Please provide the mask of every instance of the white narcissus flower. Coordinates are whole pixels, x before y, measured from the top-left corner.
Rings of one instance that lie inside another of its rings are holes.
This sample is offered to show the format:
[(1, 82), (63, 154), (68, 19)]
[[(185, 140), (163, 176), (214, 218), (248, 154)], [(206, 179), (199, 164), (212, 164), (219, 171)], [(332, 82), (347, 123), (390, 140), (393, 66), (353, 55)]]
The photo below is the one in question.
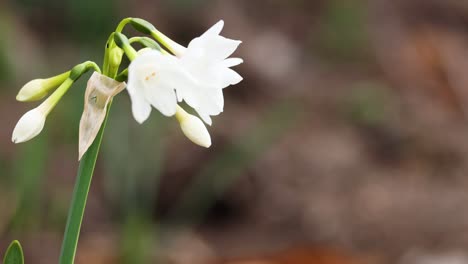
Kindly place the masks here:
[[(228, 58), (237, 48), (241, 41), (229, 39), (219, 35), (225, 23), (221, 20), (199, 37), (192, 40), (186, 48), (178, 45), (175, 56), (163, 54), (156, 50), (141, 52), (137, 58), (130, 63), (127, 89), (132, 101), (132, 109), (135, 119), (140, 123), (144, 122), (148, 117), (151, 111), (151, 105), (167, 116), (172, 116), (175, 112), (177, 101), (186, 101), (188, 105), (194, 108), (200, 116), (206, 123), (212, 125), (210, 116), (217, 115), (223, 111), (224, 104), (223, 89), (230, 85), (239, 83), (242, 79), (240, 75), (230, 68), (244, 62), (239, 58)], [(167, 39), (166, 43), (173, 43)], [(162, 35), (161, 38), (168, 38)]]
[[(186, 114), (182, 115), (183, 110), (176, 104), (183, 100), (196, 111), (207, 124), (211, 125), (211, 116), (217, 115), (223, 111), (224, 104), (223, 89), (230, 85), (238, 84), (243, 79), (240, 75), (230, 68), (244, 62), (239, 58), (228, 58), (237, 48), (241, 41), (229, 39), (219, 35), (225, 23), (221, 20), (199, 37), (192, 40), (186, 49), (177, 44), (177, 48), (169, 49), (174, 52), (175, 56), (155, 50), (146, 50), (138, 53), (138, 55), (131, 63), (128, 70), (128, 82), (127, 89), (131, 99), (133, 115), (137, 122), (142, 123), (149, 117), (152, 106), (168, 117), (175, 114), (185, 135), (196, 144), (207, 147), (211, 146), (211, 140), (208, 132), (202, 121), (194, 116)], [(167, 43), (175, 43), (156, 31), (155, 36)]]
[(211, 125), (211, 120), (210, 116), (217, 115), (223, 111), (224, 101), (222, 89), (240, 82), (243, 78), (236, 72), (229, 68), (240, 64), (244, 61), (239, 58), (228, 58), (237, 48), (241, 41), (237, 40), (229, 39), (219, 35), (225, 23), (221, 20), (199, 37), (193, 39), (185, 50), (176, 54), (180, 59), (180, 63), (186, 72), (190, 73), (196, 81), (195, 85), (178, 87), (177, 94), (179, 101), (184, 100), (197, 111), (200, 116), (206, 123)]
[(12, 142), (17, 143), (21, 143), (29, 140), (33, 138), (39, 134), (42, 130), (44, 126), (46, 118), (46, 115), (43, 110), (39, 107), (37, 107), (25, 113), (20, 119), (16, 125), (13, 132), (12, 137)]

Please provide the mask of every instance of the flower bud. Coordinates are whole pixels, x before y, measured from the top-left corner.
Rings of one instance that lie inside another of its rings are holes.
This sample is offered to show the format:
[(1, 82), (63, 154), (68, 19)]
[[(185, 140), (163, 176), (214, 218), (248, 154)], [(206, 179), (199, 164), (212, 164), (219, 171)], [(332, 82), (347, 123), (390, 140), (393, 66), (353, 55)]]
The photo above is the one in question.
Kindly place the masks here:
[(12, 143), (21, 143), (29, 140), (33, 138), (39, 134), (43, 129), (46, 118), (45, 114), (39, 107), (31, 110), (24, 114), (20, 119), (16, 125), (13, 132), (12, 137)]
[(119, 32), (114, 32), (114, 40), (117, 46), (121, 48), (126, 54), (128, 58), (132, 61), (137, 56), (137, 52), (132, 48), (128, 39), (125, 35)]
[(23, 86), (19, 92), (16, 97), (16, 100), (19, 101), (23, 102), (39, 100), (43, 98), (47, 93), (45, 87), (45, 80), (43, 79), (34, 79), (36, 80), (32, 80)]
[(155, 28), (152, 24), (145, 20), (138, 18), (132, 18), (130, 21), (130, 22), (135, 29), (140, 32), (144, 34), (151, 34), (152, 31), (156, 29)]
[(16, 100), (23, 102), (34, 101), (39, 100), (46, 96), (49, 91), (57, 87), (71, 74), (68, 72), (49, 78), (45, 79), (36, 79), (31, 81), (24, 85), (16, 96)]
[(146, 37), (134, 37), (136, 38), (131, 38), (133, 39), (137, 42), (144, 46), (144, 47), (157, 50), (160, 51), (162, 51), (162, 49), (160, 45), (157, 42), (150, 38)]
[(200, 146), (207, 148), (211, 146), (211, 140), (210, 135), (207, 129), (202, 121), (197, 117), (186, 112), (179, 106), (177, 108), (176, 117), (178, 120), (183, 133), (189, 139), (194, 143)]
[[(22, 116), (15, 127), (13, 131), (12, 138), (12, 142), (17, 143), (21, 143), (29, 140), (33, 138), (39, 134), (42, 130), (47, 116), (55, 106), (62, 97), (68, 90), (74, 82), (71, 77), (67, 77), (57, 89), (45, 100), (37, 107), (29, 111)], [(75, 75), (78, 76), (79, 79), (79, 75)]]

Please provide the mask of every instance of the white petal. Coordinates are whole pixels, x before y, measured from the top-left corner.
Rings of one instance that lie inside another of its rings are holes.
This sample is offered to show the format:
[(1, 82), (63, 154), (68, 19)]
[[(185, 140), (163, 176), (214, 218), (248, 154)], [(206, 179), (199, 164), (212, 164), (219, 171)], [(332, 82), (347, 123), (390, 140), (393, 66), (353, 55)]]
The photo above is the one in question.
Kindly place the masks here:
[(154, 107), (160, 111), (163, 115), (170, 116), (175, 115), (177, 100), (174, 89), (170, 86), (164, 83), (160, 82), (155, 86), (151, 86), (145, 85), (144, 93), (146, 98), (151, 104)]
[(216, 83), (217, 87), (221, 88), (225, 88), (229, 86), (229, 85), (233, 85), (237, 84), (244, 79), (236, 72), (229, 68), (224, 68), (216, 72), (216, 79), (217, 77)]
[(229, 58), (225, 59), (222, 63), (222, 65), (225, 67), (229, 67), (227, 68), (231, 67), (236, 66), (242, 63), (243, 63), (243, 59), (239, 58)]
[(222, 20), (220, 20), (203, 34), (202, 35), (202, 36), (215, 35), (219, 35), (224, 26), (224, 21)]
[(203, 95), (202, 99), (201, 108), (202, 108), (204, 112), (208, 113), (210, 115), (217, 115), (223, 111), (224, 103), (223, 93), (222, 89), (205, 88), (206, 90)]
[(179, 96), (189, 105), (193, 108), (198, 108), (200, 105), (200, 101), (199, 96), (200, 98), (200, 91), (196, 88), (199, 86), (195, 86), (191, 87), (179, 87), (177, 91)]
[(243, 80), (243, 77), (238, 74), (238, 73), (231, 69), (227, 69), (225, 72), (226, 76), (225, 74), (226, 81), (227, 80), (229, 81), (231, 85), (233, 85), (237, 84)]
[(193, 59), (196, 58), (210, 61), (211, 60), (221, 60), (225, 59), (231, 55), (237, 48), (242, 42), (242, 41), (230, 39), (220, 36), (202, 36), (192, 40), (189, 44), (186, 53), (181, 57), (189, 57)]
[[(157, 51), (147, 51), (136, 58), (131, 64), (129, 68), (129, 85), (128, 89), (130, 94), (139, 97), (140, 104), (145, 106), (138, 109), (147, 111), (149, 116), (150, 104), (157, 109), (163, 114), (167, 116), (172, 116), (175, 112), (177, 100), (174, 89), (186, 80), (184, 73), (178, 61), (179, 59), (171, 55), (163, 55)], [(141, 104), (141, 101), (145, 101), (147, 104)]]
[(139, 56), (149, 51), (153, 51), (153, 49), (146, 47), (147, 48), (143, 48), (137, 51), (139, 52), (137, 52), (138, 56)]
[(231, 55), (237, 48), (242, 42), (243, 41), (230, 39), (220, 36), (215, 36), (217, 37), (213, 37), (207, 38), (205, 46), (205, 51), (207, 55), (208, 56), (213, 59), (218, 59), (222, 60), (225, 59)]
[(213, 93), (213, 98), (222, 113), (224, 106), (224, 98), (222, 89), (220, 89)]
[(140, 124), (144, 122), (149, 116), (151, 112), (151, 107), (148, 101), (145, 99), (143, 91), (143, 84), (140, 79), (142, 75), (145, 68), (145, 64), (148, 63), (146, 56), (147, 55), (151, 56), (150, 51), (146, 52), (145, 51), (145, 55), (139, 56), (130, 64), (129, 69), (128, 84), (126, 88), (129, 94), (131, 100), (132, 108), (132, 112), (135, 119)]
[(143, 92), (142, 92), (140, 87), (135, 87), (130, 85), (130, 81), (128, 87), (127, 85), (127, 90), (129, 94), (131, 100), (132, 108), (132, 112), (134, 117), (137, 122), (141, 124), (148, 119), (149, 116), (151, 112), (151, 107), (150, 105), (145, 98)]
[(137, 64), (143, 62), (145, 62), (154, 63), (154, 59), (160, 58), (160, 57), (164, 56), (160, 51), (153, 49), (148, 48), (144, 48), (140, 50), (138, 55), (132, 62), (132, 64)]
[(197, 112), (203, 121), (207, 124), (211, 126), (212, 124), (212, 120), (210, 116), (206, 114), (201, 113), (197, 111)]
[(207, 50), (206, 48), (207, 44), (207, 39), (209, 38), (197, 37), (190, 41), (190, 42), (185, 53), (180, 57), (182, 61), (184, 61), (187, 63), (193, 62), (201, 59), (207, 57)]
[(213, 124), (212, 123), (210, 116), (215, 116), (219, 114), (223, 111), (222, 107), (223, 109), (224, 100), (220, 100), (216, 101), (216, 96), (210, 95), (212, 96), (207, 96), (201, 97), (199, 98), (200, 102), (200, 107), (196, 108), (194, 108), (195, 110), (203, 120), (203, 121), (209, 125)]
[(181, 102), (183, 101), (183, 97), (181, 92), (180, 90), (176, 90), (175, 92), (177, 100), (177, 102)]

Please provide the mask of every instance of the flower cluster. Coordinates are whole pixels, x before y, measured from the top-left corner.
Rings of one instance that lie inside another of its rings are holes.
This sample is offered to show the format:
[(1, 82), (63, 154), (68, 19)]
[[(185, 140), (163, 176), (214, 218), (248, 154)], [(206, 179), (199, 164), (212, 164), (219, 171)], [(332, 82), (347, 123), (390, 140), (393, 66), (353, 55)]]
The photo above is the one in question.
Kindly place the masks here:
[[(204, 147), (209, 147), (211, 143), (210, 135), (202, 121), (197, 117), (186, 112), (179, 104), (183, 101), (194, 110), (206, 124), (212, 125), (211, 117), (220, 114), (224, 107), (223, 89), (240, 82), (243, 78), (231, 68), (244, 62), (239, 58), (229, 58), (242, 41), (226, 38), (220, 35), (224, 22), (221, 20), (200, 36), (194, 39), (185, 47), (171, 40), (147, 22), (140, 19), (129, 18), (124, 20), (111, 37), (108, 43), (109, 51), (103, 67), (104, 73), (109, 77), (117, 79), (123, 75), (128, 84), (126, 88), (131, 99), (133, 116), (138, 123), (142, 123), (147, 120), (153, 107), (166, 116), (175, 116), (179, 122), (183, 133), (193, 142)], [(73, 71), (49, 79), (33, 81), (24, 86), (16, 99), (23, 101), (37, 100), (42, 98), (52, 89), (62, 84), (57, 90), (59, 94), (48, 99), (39, 107), (25, 114), (18, 123), (13, 132), (12, 140), (16, 143), (27, 141), (41, 132), (46, 116), (61, 97), (76, 79), (76, 75), (68, 82)], [(128, 23), (132, 24), (138, 31), (152, 36), (155, 40), (145, 37), (134, 37), (129, 40), (121, 32), (123, 26)], [(123, 53), (127, 55), (131, 62), (127, 70), (123, 70), (120, 75), (113, 75), (108, 72), (117, 73)], [(131, 44), (137, 41), (147, 47), (139, 51), (134, 50)], [(167, 50), (163, 49), (159, 44), (163, 45)], [(83, 70), (78, 77), (85, 71)]]
[(163, 53), (157, 50), (152, 50), (144, 52), (133, 61), (129, 68), (128, 89), (132, 102), (132, 108), (135, 119), (141, 123), (147, 119), (151, 111), (151, 105), (167, 116), (175, 115), (177, 108), (177, 103), (183, 100), (194, 109), (207, 124), (212, 125), (210, 116), (217, 115), (223, 111), (224, 102), (222, 90), (228, 86), (239, 83), (243, 78), (229, 67), (242, 63), (242, 59), (236, 58), (228, 58), (236, 49), (241, 42), (223, 37), (219, 35), (224, 21), (220, 21), (199, 37), (192, 40), (186, 48), (179, 48), (175, 56)]

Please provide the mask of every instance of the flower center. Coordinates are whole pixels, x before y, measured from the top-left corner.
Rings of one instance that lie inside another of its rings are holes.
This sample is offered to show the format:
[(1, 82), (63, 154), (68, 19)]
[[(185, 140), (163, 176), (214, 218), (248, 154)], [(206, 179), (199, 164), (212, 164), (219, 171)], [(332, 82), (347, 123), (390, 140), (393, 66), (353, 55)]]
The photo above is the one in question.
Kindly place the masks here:
[(153, 71), (151, 74), (146, 76), (145, 79), (147, 81), (148, 81), (152, 78), (156, 77), (156, 72)]

